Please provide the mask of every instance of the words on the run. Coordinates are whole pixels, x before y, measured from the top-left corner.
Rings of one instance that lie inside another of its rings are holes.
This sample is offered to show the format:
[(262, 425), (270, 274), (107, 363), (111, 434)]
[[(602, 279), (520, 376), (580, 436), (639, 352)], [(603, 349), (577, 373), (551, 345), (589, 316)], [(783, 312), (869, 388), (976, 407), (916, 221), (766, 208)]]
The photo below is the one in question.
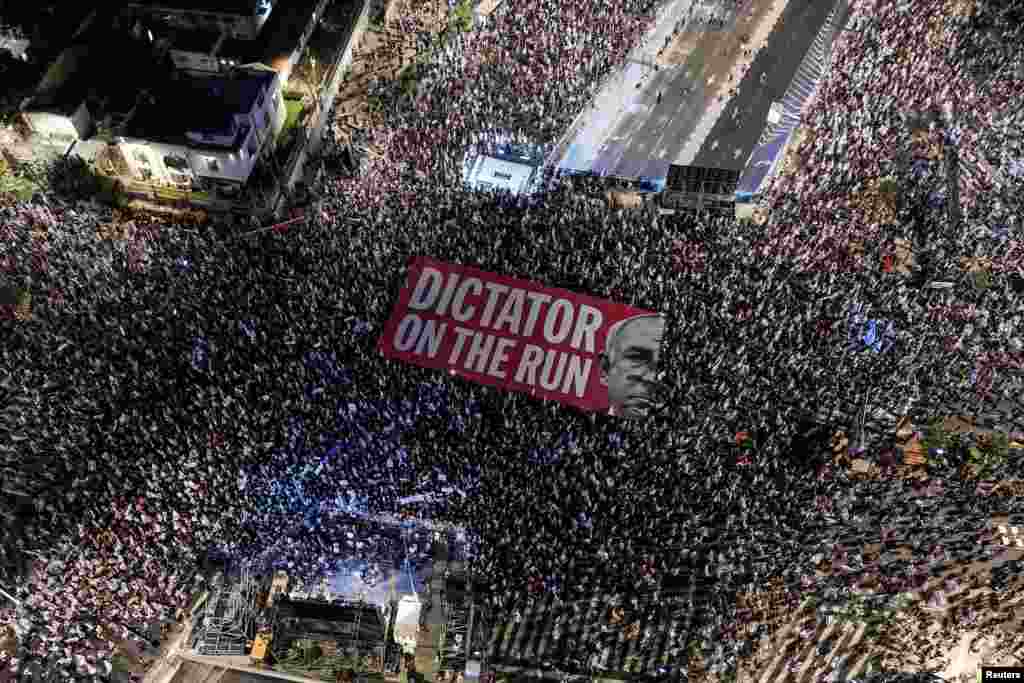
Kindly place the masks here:
[(641, 418), (656, 402), (664, 320), (660, 314), (532, 282), (420, 256), (409, 259), (405, 284), (380, 339), (378, 348), (385, 357), (447, 372), (475, 382), (565, 403), (586, 410)]

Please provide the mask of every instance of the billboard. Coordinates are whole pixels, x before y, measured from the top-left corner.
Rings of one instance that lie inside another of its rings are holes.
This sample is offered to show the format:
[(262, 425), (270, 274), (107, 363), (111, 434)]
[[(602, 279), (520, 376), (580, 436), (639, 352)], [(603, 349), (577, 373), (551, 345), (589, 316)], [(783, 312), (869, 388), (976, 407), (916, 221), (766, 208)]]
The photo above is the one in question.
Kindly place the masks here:
[(629, 417), (644, 417), (660, 407), (664, 394), (659, 375), (664, 320), (661, 314), (561, 289), (424, 257), (410, 258), (403, 287), (378, 344), (383, 356), (448, 373), (475, 382), (559, 402), (585, 410)]

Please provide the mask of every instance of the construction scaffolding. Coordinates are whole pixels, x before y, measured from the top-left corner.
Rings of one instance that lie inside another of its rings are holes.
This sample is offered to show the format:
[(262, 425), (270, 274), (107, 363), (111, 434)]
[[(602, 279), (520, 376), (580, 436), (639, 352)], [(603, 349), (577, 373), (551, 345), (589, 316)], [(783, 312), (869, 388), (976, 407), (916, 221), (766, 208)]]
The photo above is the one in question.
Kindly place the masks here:
[(475, 592), (473, 583), (467, 572), (465, 550), (460, 538), (448, 538), (449, 560), (444, 572), (444, 587), (440, 597), (444, 619), (437, 653), (438, 671), (461, 673), (466, 671), (468, 662), (473, 661), (476, 670), (486, 651), (486, 636), (483, 632), (483, 615), (474, 599)]
[(237, 582), (227, 585), (222, 574), (218, 574), (214, 579), (201, 621), (193, 639), (193, 647), (199, 655), (243, 655), (248, 652), (247, 643), (255, 631), (257, 586), (247, 566), (243, 566)]
[(279, 599), (275, 634), (271, 647), (277, 669), (288, 673), (329, 677), (339, 671), (350, 669), (357, 673), (382, 673), (385, 669), (387, 626), (382, 615), (375, 605), (360, 601), (338, 599), (328, 601)]
[(461, 672), (465, 670), (467, 655), (467, 647), (469, 639), (470, 607), (466, 600), (460, 598), (454, 602), (446, 600), (442, 601), (442, 608), (447, 619), (442, 627), (440, 643), (437, 656), (439, 661), (438, 670)]

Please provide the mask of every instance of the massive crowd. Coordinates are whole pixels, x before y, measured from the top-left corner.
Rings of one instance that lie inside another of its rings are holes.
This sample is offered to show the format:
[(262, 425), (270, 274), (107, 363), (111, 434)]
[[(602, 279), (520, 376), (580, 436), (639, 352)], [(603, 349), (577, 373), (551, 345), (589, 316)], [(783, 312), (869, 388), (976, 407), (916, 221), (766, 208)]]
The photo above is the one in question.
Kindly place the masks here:
[[(800, 152), (805, 168), (796, 178), (779, 178), (767, 196), (781, 210), (785, 219), (774, 221), (773, 233), (793, 250), (823, 253), (833, 244), (892, 238), (891, 230), (857, 200), (873, 180), (891, 176), (912, 192), (906, 201), (942, 208), (958, 200), (967, 229), (951, 221), (927, 228), (929, 243), (948, 243), (947, 254), (969, 253), (974, 248), (991, 253), (995, 270), (1020, 273), (1020, 175), (1014, 171), (1020, 158), (1022, 112), (1013, 105), (1013, 96), (1024, 87), (1024, 57), (1018, 49), (999, 49), (997, 59), (977, 49), (998, 37), (1003, 45), (1017, 44), (1019, 10), (1010, 3), (953, 2), (936, 1), (901, 3), (856, 3), (850, 21), (833, 51), (830, 73), (803, 114), (804, 138)], [(947, 161), (959, 160), (959, 182), (947, 183)], [(907, 21), (910, 16), (927, 16), (925, 21)], [(985, 242), (1003, 241), (998, 248)], [(950, 45), (962, 46), (951, 53)]]
[[(37, 502), (7, 542), (33, 560), (26, 581), (1, 586), (21, 605), (13, 617), (23, 648), (4, 671), (109, 672), (113, 643), (143, 639), (148, 624), (170, 618), (196, 584), (195, 562), (212, 552), (313, 579), (352, 555), (372, 564), (428, 557), (426, 539), (406, 544), (371, 519), (395, 511), (404, 497), (449, 486), (459, 489), (431, 511), (440, 520), (468, 527), (476, 550), (470, 566), (497, 609), (512, 609), (541, 585), (574, 601), (599, 591), (620, 594), (698, 584), (684, 599), (701, 602), (688, 631), (678, 634), (677, 655), (696, 639), (717, 670), (733, 668), (743, 643), (732, 593), (781, 575), (794, 591), (841, 603), (865, 573), (874, 574), (890, 594), (919, 583), (938, 565), (987, 551), (989, 514), (1008, 505), (959, 475), (955, 462), (935, 463), (927, 486), (896, 479), (856, 482), (818, 456), (820, 449), (792, 447), (819, 414), (850, 413), (865, 400), (878, 410), (922, 419), (964, 405), (983, 415), (1016, 391), (1021, 301), (1009, 283), (1005, 241), (978, 237), (971, 255), (1000, 263), (987, 290), (959, 281), (950, 289), (923, 288), (881, 267), (888, 247), (880, 225), (866, 233), (842, 194), (877, 170), (896, 173), (909, 200), (931, 195), (938, 167), (917, 175), (884, 165), (893, 154), (850, 121), (877, 111), (853, 106), (867, 90), (841, 84), (871, 73), (873, 58), (890, 47), (927, 50), (910, 62), (940, 59), (917, 39), (918, 22), (886, 21), (847, 37), (808, 119), (823, 135), (793, 193), (774, 192), (768, 229), (729, 218), (660, 215), (653, 207), (614, 211), (581, 197), (562, 181), (531, 201), (467, 190), (460, 182), (463, 149), (496, 129), (535, 143), (552, 143), (637, 39), (655, 11), (652, 2), (530, 2), (502, 3), (484, 30), (461, 36), (428, 69), (413, 106), (395, 109), (370, 135), (385, 152), (359, 179), (329, 179), (319, 213), (305, 225), (235, 239), (208, 223), (174, 225), (51, 196), (0, 208), (0, 271), (20, 289), (16, 305), (4, 305), (0, 359), (8, 408), (3, 458), (8, 478)], [(659, 311), (667, 317), (664, 371), (671, 390), (667, 411), (642, 422), (581, 413), (385, 360), (375, 345), (412, 255), (427, 255)], [(944, 206), (908, 200), (897, 219), (928, 234), (916, 251), (930, 280), (964, 253)], [(874, 540), (947, 550), (919, 563), (863, 556), (862, 543)], [(971, 222), (998, 223), (1005, 216), (983, 195), (968, 203)], [(891, 321), (892, 336), (878, 352), (863, 339), (869, 318)], [(920, 79), (909, 67), (875, 97), (887, 101)], [(734, 443), (738, 430), (752, 434), (754, 456), (739, 461)], [(955, 301), (978, 316), (935, 317)], [(824, 556), (837, 568), (826, 577), (813, 569)], [(874, 10), (865, 3), (854, 9), (855, 26)], [(1018, 473), (1021, 463), (1010, 461), (992, 476)], [(849, 241), (863, 240), (861, 258), (849, 257)], [(1019, 240), (1019, 225), (1009, 220), (1007, 242)], [(880, 48), (857, 52), (862, 35)], [(971, 30), (951, 18), (945, 31)], [(866, 140), (833, 149), (831, 140)]]

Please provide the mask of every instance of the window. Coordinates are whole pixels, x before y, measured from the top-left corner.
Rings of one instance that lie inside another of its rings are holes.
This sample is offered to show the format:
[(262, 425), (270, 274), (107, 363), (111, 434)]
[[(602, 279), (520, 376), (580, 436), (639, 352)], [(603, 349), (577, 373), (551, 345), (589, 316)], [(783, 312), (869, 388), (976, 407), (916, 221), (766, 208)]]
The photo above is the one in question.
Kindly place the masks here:
[(496, 171), (494, 173), (494, 177), (500, 178), (506, 180), (511, 180), (512, 176), (511, 174), (504, 173)]
[(218, 160), (214, 158), (208, 158), (206, 159), (208, 167), (208, 170), (215, 172), (220, 172), (220, 166)]
[(269, 114), (265, 111), (263, 113), (263, 117), (264, 127), (269, 126), (270, 120)]
[(257, 106), (262, 107), (264, 103), (264, 95), (262, 92), (258, 95), (257, 102)]
[(189, 166), (187, 160), (183, 157), (170, 155), (164, 157), (164, 164), (169, 168), (176, 169), (185, 172), (189, 172)]
[(136, 149), (137, 150), (133, 150), (132, 155), (135, 160), (140, 163), (148, 166), (150, 163), (148, 158), (144, 151)]

